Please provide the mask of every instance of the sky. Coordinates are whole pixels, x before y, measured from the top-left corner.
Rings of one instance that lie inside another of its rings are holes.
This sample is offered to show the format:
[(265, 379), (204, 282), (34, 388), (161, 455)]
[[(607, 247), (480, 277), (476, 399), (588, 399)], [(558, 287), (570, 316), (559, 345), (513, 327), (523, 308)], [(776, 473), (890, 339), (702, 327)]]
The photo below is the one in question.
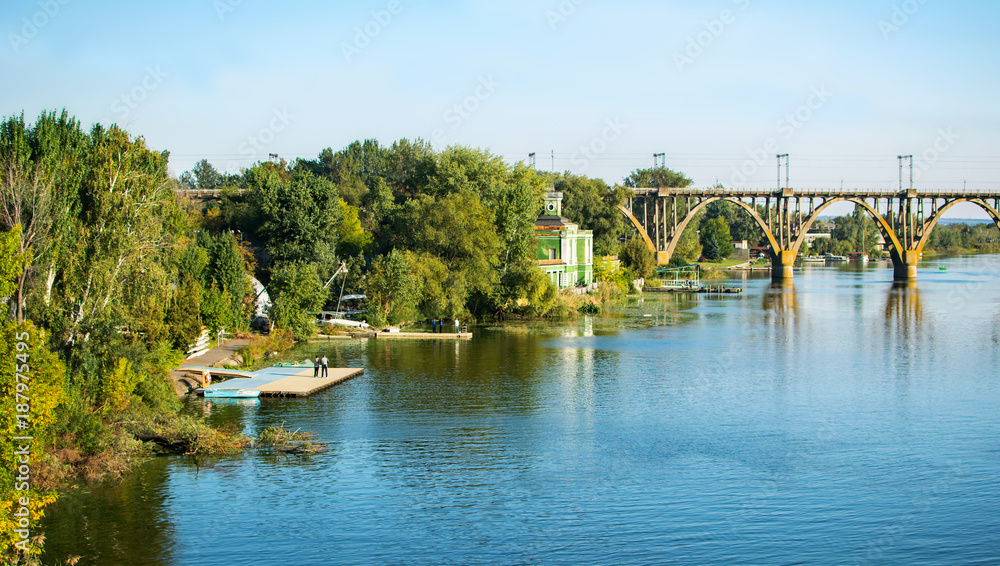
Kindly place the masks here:
[[(790, 187), (898, 189), (901, 155), (913, 155), (915, 189), (1000, 191), (1000, 37), (992, 28), (1000, 18), (1000, 3), (963, 0), (845, 0), (838, 2), (739, 0), (690, 1), (508, 0), (381, 0), (348, 2), (229, 0), (139, 2), (63, 0), (5, 1), (0, 7), (0, 75), (0, 115), (35, 119), (41, 111), (66, 109), (86, 126), (116, 123), (157, 150), (170, 150), (170, 173), (176, 176), (206, 158), (219, 170), (233, 172), (274, 154), (286, 159), (314, 159), (325, 148), (341, 149), (353, 141), (374, 138), (386, 146), (401, 138), (429, 140), (437, 150), (455, 144), (487, 149), (513, 163), (535, 156), (535, 167), (621, 182), (631, 171), (661, 162), (693, 179), (695, 187), (777, 188), (777, 153), (788, 154)], [(985, 217), (978, 207), (956, 207), (949, 216)], [(902, 185), (909, 186), (908, 159)]]

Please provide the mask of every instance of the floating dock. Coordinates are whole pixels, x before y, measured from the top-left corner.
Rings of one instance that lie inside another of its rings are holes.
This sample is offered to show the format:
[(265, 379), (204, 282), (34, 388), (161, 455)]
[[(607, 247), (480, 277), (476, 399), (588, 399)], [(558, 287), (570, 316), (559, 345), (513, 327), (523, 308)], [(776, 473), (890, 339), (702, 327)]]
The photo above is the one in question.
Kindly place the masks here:
[(354, 334), (355, 337), (362, 338), (391, 339), (422, 339), (467, 340), (472, 339), (473, 335), (471, 332), (458, 333), (450, 332), (441, 333), (423, 332), (373, 332), (369, 333)]
[(642, 292), (667, 293), (693, 293), (716, 294), (735, 294), (742, 293), (744, 289), (737, 287), (711, 286), (691, 286), (689, 287), (645, 287)]
[(327, 378), (313, 377), (313, 366), (307, 367), (270, 367), (254, 372), (206, 367), (192, 367), (182, 368), (187, 372), (207, 373), (214, 377), (230, 377), (227, 381), (211, 384), (198, 391), (203, 394), (205, 390), (220, 389), (230, 389), (237, 386), (241, 389), (259, 390), (262, 397), (305, 397), (357, 376), (364, 372), (363, 368), (329, 368)]

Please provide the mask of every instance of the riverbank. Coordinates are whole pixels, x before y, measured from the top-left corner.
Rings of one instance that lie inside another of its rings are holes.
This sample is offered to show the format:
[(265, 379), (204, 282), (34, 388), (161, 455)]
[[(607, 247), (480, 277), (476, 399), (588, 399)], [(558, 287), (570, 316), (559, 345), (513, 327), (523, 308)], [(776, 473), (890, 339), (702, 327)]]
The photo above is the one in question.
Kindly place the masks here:
[[(192, 377), (191, 373), (183, 371), (183, 368), (192, 367), (221, 367), (225, 365), (241, 366), (243, 361), (239, 352), (248, 346), (252, 342), (248, 339), (230, 339), (223, 344), (210, 349), (197, 357), (184, 360), (177, 369), (171, 371), (175, 392), (180, 396), (188, 393), (192, 390), (203, 385)], [(224, 364), (227, 360), (231, 364)]]

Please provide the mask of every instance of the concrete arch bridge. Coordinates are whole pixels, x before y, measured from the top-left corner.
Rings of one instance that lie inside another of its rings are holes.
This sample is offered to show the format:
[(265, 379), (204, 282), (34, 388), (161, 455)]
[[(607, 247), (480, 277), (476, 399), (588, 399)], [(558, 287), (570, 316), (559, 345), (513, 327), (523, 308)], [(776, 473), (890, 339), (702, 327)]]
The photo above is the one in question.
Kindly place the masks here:
[(668, 263), (684, 230), (697, 214), (714, 201), (727, 201), (744, 210), (754, 221), (767, 239), (772, 260), (772, 278), (791, 279), (793, 265), (811, 227), (829, 207), (839, 202), (852, 202), (861, 207), (873, 218), (887, 245), (894, 267), (894, 280), (913, 280), (916, 276), (916, 265), (933, 229), (948, 210), (958, 203), (970, 203), (980, 206), (1000, 228), (1000, 192), (941, 191), (815, 190), (746, 190), (670, 188), (637, 188), (620, 210), (655, 254), (659, 263)]

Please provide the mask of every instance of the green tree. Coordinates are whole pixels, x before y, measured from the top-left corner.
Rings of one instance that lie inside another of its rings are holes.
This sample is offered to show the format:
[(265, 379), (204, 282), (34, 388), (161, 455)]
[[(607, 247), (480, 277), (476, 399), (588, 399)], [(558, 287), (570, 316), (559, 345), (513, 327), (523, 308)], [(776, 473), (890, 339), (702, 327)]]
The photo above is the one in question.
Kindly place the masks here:
[(746, 241), (756, 243), (763, 237), (763, 233), (748, 212), (741, 207), (728, 201), (718, 200), (709, 204), (705, 209), (705, 218), (723, 217), (729, 227), (731, 241)]
[(417, 309), (422, 289), (418, 288), (421, 282), (414, 274), (403, 252), (392, 250), (388, 254), (378, 257), (373, 264), (369, 275), (366, 295), (368, 304), (367, 314), (369, 323), (374, 326), (395, 325), (414, 320), (417, 315)]
[(228, 291), (222, 291), (214, 285), (208, 288), (203, 289), (200, 305), (200, 317), (202, 322), (213, 336), (221, 330), (227, 329), (232, 331), (238, 324), (240, 314), (234, 306), (235, 300)]
[(0, 230), (11, 230), (14, 225), (20, 225), (18, 253), (27, 259), (26, 268), (19, 274), (13, 296), (14, 313), (19, 321), (24, 321), (29, 288), (33, 278), (41, 276), (41, 301), (49, 302), (57, 270), (53, 264), (60, 253), (60, 240), (74, 219), (80, 201), (79, 188), (88, 139), (77, 122), (64, 111), (58, 117), (55, 112), (41, 114), (33, 126), (26, 125), (23, 115), (0, 122)]
[(715, 261), (723, 258), (717, 238), (715, 234), (708, 234), (703, 237), (703, 254), (706, 259), (711, 261)]
[(627, 187), (618, 186), (611, 188), (600, 179), (592, 179), (567, 173), (554, 176), (554, 189), (563, 193), (563, 216), (579, 224), (581, 229), (594, 231), (594, 255), (617, 255), (619, 248), (619, 240), (631, 231), (623, 220), (623, 215), (618, 207), (624, 203), (630, 191)]
[(625, 186), (631, 188), (682, 188), (687, 187), (693, 182), (682, 173), (674, 171), (668, 168), (660, 167), (661, 168), (638, 169), (633, 171), (624, 181)]
[(203, 286), (208, 282), (208, 268), (210, 260), (209, 253), (205, 248), (193, 242), (190, 242), (182, 247), (177, 256), (177, 274), (180, 281), (190, 279), (197, 282)]
[(671, 258), (671, 264), (675, 266), (680, 265), (686, 265), (696, 262), (703, 253), (703, 247), (696, 227), (700, 226), (704, 217), (701, 211), (692, 220), (682, 234)]
[(416, 309), (423, 318), (457, 318), (465, 315), (465, 302), (468, 292), (462, 272), (450, 269), (437, 257), (425, 252), (417, 253), (406, 251), (404, 257), (416, 281), (415, 288), (420, 290)]
[(130, 317), (129, 304), (122, 300), (126, 281), (139, 277), (152, 257), (158, 259), (170, 236), (165, 229), (163, 209), (176, 206), (166, 173), (166, 154), (151, 152), (141, 138), (132, 140), (127, 133), (115, 127), (106, 130), (97, 124), (92, 130), (80, 190), (80, 213), (66, 233), (65, 245), (58, 257), (56, 284), (57, 293), (53, 293), (55, 311), (52, 318), (62, 326), (62, 337), (69, 345), (88, 334), (87, 325), (106, 319), (121, 320)]
[(337, 252), (340, 257), (350, 257), (369, 252), (373, 244), (372, 234), (365, 230), (361, 223), (358, 208), (350, 205), (344, 200), (340, 198), (339, 203), (341, 210), (341, 219), (337, 228)]
[(231, 233), (223, 233), (212, 239), (209, 260), (208, 282), (217, 286), (220, 291), (227, 292), (239, 301), (250, 291), (250, 285), (245, 263), (239, 249), (239, 243)]
[(542, 181), (535, 175), (534, 170), (518, 164), (511, 173), (505, 183), (501, 186), (484, 201), (484, 205), (494, 211), (494, 222), (500, 245), (500, 256), (499, 260), (501, 274), (507, 271), (513, 264), (534, 256), (534, 224), (541, 206), (542, 196)]
[(631, 284), (625, 269), (623, 269), (620, 260), (613, 259), (613, 256), (595, 256), (594, 274), (596, 280), (613, 287), (619, 292), (625, 292)]
[(315, 264), (299, 262), (279, 264), (273, 272), (269, 290), (273, 301), (270, 316), (275, 328), (291, 330), (295, 340), (306, 340), (316, 333), (315, 315), (322, 307), (327, 295), (318, 277)]
[(333, 183), (306, 171), (289, 172), (265, 163), (248, 170), (245, 175), (249, 201), (256, 211), (252, 216), (259, 220), (256, 235), (268, 252), (273, 263), (302, 262), (316, 262), (323, 271), (336, 264), (335, 255), (337, 232), (336, 228), (340, 221), (339, 195)]
[(191, 172), (194, 178), (196, 185), (199, 190), (214, 190), (220, 188), (223, 178), (215, 168), (206, 160), (202, 159), (196, 163)]
[(547, 274), (543, 271), (534, 262), (524, 261), (513, 266), (505, 275), (507, 282), (505, 287), (516, 291), (516, 296), (509, 296), (505, 310), (519, 312), (533, 316), (545, 316), (558, 306), (558, 289)]
[(183, 283), (173, 296), (166, 314), (166, 322), (168, 329), (168, 338), (175, 347), (182, 352), (197, 339), (201, 332), (201, 323), (200, 318), (202, 287), (194, 278), (186, 277)]
[(383, 179), (377, 179), (373, 184), (372, 189), (366, 194), (362, 209), (362, 220), (365, 227), (373, 235), (373, 239), (377, 242), (385, 243), (391, 238), (387, 237), (391, 232), (391, 225), (399, 209), (396, 203), (391, 190)]
[(718, 216), (713, 218), (706, 218), (702, 224), (700, 231), (701, 242), (704, 248), (703, 253), (706, 258), (710, 260), (715, 260), (727, 258), (732, 254), (734, 250), (728, 225), (722, 216)]
[(647, 278), (651, 276), (655, 268), (656, 264), (654, 253), (648, 247), (642, 239), (638, 238), (631, 238), (622, 247), (619, 255), (623, 265), (631, 270), (632, 274), (637, 278)]
[(396, 232), (400, 235), (401, 248), (437, 256), (449, 269), (462, 272), (470, 292), (478, 292), (487, 295), (494, 291), (500, 263), (501, 244), (492, 221), (494, 217), (480, 202), (476, 195), (459, 191), (436, 200), (428, 195), (407, 202), (402, 212), (398, 215)]

